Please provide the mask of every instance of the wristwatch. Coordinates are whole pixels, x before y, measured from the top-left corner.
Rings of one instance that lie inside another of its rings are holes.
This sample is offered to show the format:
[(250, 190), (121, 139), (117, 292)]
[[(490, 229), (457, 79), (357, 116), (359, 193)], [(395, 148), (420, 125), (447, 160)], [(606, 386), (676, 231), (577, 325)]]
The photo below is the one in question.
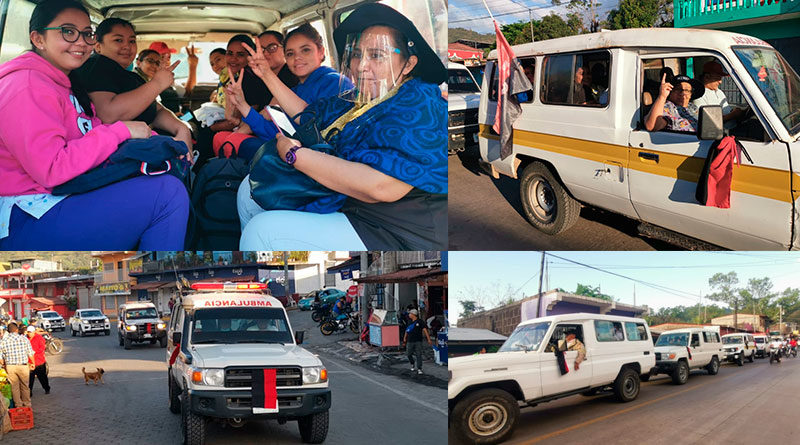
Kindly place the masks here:
[(295, 152), (301, 148), (304, 148), (300, 146), (292, 146), (287, 152), (285, 156), (285, 160), (289, 165), (293, 165), (296, 161), (296, 156)]

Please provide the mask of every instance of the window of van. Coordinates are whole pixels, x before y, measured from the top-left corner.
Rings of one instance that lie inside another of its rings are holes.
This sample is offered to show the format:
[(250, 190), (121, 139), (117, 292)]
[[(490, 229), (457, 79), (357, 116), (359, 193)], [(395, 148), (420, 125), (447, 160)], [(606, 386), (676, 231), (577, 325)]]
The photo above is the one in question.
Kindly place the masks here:
[(541, 99), (543, 103), (557, 105), (573, 105), (595, 107), (605, 107), (609, 100), (609, 76), (611, 64), (610, 53), (606, 51), (575, 54), (548, 56), (544, 59), (542, 67), (543, 78), (542, 76)]
[(548, 342), (545, 352), (553, 352), (557, 348), (560, 350), (564, 350), (567, 348), (565, 338), (570, 334), (575, 334), (575, 338), (584, 344), (584, 339), (582, 327), (580, 324), (559, 324), (554, 328), (553, 333)]
[(644, 324), (640, 323), (630, 322), (625, 322), (625, 328), (628, 341), (639, 341), (648, 339), (647, 332), (645, 328)]
[(2, 44), (0, 47), (0, 63), (4, 63), (20, 55), (25, 51), (31, 48), (29, 36), (29, 23), (35, 4), (28, 1), (19, 0), (17, 1), (11, 1), (6, 12), (4, 27), (2, 31)]
[(704, 337), (704, 341), (707, 343), (719, 343), (719, 339), (717, 334), (713, 332), (709, 332), (705, 331), (703, 333)]
[(622, 323), (603, 320), (595, 320), (594, 323), (597, 341), (601, 342), (624, 341), (624, 337)]

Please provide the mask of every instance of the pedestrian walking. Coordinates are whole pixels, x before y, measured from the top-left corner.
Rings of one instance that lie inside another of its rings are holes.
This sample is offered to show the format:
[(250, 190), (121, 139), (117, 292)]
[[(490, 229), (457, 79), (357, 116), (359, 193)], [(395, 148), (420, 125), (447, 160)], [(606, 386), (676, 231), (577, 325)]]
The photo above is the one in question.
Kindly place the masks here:
[(35, 377), (37, 377), (46, 394), (50, 394), (50, 387), (46, 367), (46, 359), (45, 355), (46, 341), (43, 336), (39, 334), (34, 326), (29, 326), (26, 331), (34, 353), (34, 369), (29, 372), (29, 386), (31, 397), (33, 390)]
[(426, 324), (418, 318), (418, 311), (415, 309), (410, 309), (408, 314), (410, 322), (406, 328), (402, 345), (406, 346), (408, 359), (412, 366), (411, 371), (421, 375), (423, 374), (422, 367), (422, 341), (423, 335), (427, 339), (428, 345), (432, 344)]
[(12, 391), (12, 397), (16, 407), (31, 407), (29, 382), (30, 371), (34, 369), (34, 353), (29, 340), (25, 336), (19, 335), (19, 326), (15, 323), (8, 324), (8, 334), (4, 336), (0, 343), (0, 359), (7, 372)]

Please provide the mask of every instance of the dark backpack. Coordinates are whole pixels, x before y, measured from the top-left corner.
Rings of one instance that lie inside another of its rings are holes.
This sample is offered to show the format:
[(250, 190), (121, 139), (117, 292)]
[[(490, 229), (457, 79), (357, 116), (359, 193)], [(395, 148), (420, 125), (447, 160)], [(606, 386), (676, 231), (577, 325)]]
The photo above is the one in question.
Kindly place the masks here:
[(230, 158), (219, 157), (211, 159), (202, 167), (194, 181), (191, 197), (192, 212), (187, 232), (186, 247), (195, 250), (238, 250), (241, 233), (240, 222), (237, 209), (237, 194), (238, 188), (242, 181), (249, 172), (249, 166), (244, 160), (234, 157)]

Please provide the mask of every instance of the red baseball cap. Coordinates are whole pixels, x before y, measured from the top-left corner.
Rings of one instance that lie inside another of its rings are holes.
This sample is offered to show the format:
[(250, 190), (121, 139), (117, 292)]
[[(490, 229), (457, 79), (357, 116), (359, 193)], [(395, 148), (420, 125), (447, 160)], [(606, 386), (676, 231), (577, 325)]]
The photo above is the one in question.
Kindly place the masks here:
[(161, 41), (157, 41), (150, 44), (149, 49), (157, 51), (160, 54), (164, 54), (168, 52), (171, 53), (175, 53), (178, 51), (177, 50), (173, 48), (169, 48), (167, 44)]

